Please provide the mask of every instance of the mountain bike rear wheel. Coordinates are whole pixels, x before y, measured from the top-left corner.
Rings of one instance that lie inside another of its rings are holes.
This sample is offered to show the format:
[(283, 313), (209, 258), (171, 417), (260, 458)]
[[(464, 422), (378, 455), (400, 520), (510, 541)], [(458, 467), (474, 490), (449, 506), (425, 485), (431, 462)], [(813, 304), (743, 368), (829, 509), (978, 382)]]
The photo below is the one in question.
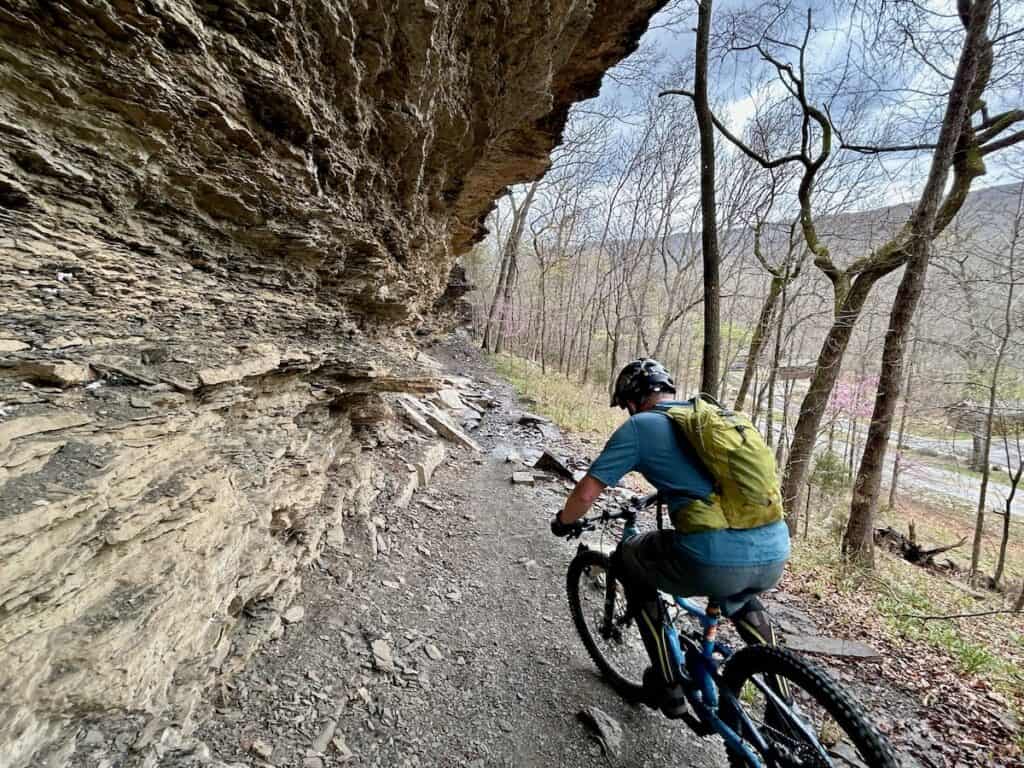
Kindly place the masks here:
[[(897, 763), (889, 745), (871, 724), (857, 703), (826, 673), (801, 657), (783, 648), (766, 646), (749, 646), (736, 652), (725, 665), (723, 683), (737, 698), (741, 707), (769, 745), (768, 750), (758, 750), (736, 712), (725, 706), (721, 710), (722, 719), (746, 740), (752, 750), (761, 753), (770, 768), (836, 766), (863, 768), (897, 768)], [(749, 765), (742, 756), (730, 753), (730, 765), (736, 768)]]
[[(638, 632), (631, 620), (627, 621), (625, 593), (622, 584), (610, 574), (609, 557), (601, 552), (582, 550), (571, 562), (567, 576), (568, 601), (575, 625), (588, 653), (605, 678), (620, 695), (630, 701), (639, 701), (643, 694), (643, 672), (650, 663)], [(606, 615), (609, 600), (612, 607), (611, 616)]]

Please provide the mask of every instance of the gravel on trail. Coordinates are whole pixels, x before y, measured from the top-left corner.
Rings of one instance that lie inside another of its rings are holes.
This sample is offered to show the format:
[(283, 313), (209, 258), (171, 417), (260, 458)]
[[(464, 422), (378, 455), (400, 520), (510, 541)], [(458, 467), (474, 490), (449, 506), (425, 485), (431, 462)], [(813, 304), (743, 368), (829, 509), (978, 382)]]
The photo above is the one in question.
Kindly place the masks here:
[[(470, 437), (422, 456), (418, 467), (397, 459), (395, 473), (430, 480), (414, 493), (408, 485), (400, 505), (383, 496), (372, 516), (376, 556), (360, 546), (329, 546), (305, 573), (302, 594), (282, 615), (282, 634), (262, 647), (239, 674), (208, 691), (197, 713), (199, 729), (188, 736), (143, 712), (113, 712), (84, 718), (69, 768), (331, 768), (337, 766), (513, 768), (539, 766), (645, 768), (666, 766), (725, 767), (725, 751), (718, 739), (696, 737), (686, 727), (644, 707), (625, 703), (598, 675), (572, 625), (565, 592), (565, 573), (577, 545), (551, 537), (548, 522), (573, 485), (570, 480), (601, 448), (526, 411), (508, 386), (462, 342), (456, 340), (433, 347), (429, 353), (485, 397), (466, 400)], [(948, 712), (935, 724), (928, 719), (935, 706), (905, 684), (901, 660), (820, 655), (813, 659), (843, 683), (894, 742), (904, 768), (954, 766), (967, 751), (943, 736)], [(817, 597), (788, 592), (784, 586), (765, 596), (779, 630), (804, 642), (832, 645), (829, 611)], [(545, 472), (532, 466), (546, 449), (568, 461)], [(735, 645), (734, 629), (727, 622), (721, 630)], [(533, 482), (513, 482), (513, 473), (527, 473)], [(972, 733), (970, 723), (958, 722), (959, 733)]]
[[(565, 573), (576, 546), (551, 537), (547, 522), (568, 493), (565, 481), (538, 472), (535, 485), (512, 484), (511, 473), (525, 468), (506, 460), (510, 448), (530, 449), (553, 443), (534, 426), (510, 423), (515, 398), (506, 384), (487, 382), (499, 406), (487, 411), (473, 437), (485, 448), (481, 455), (453, 447), (427, 488), (417, 492), (407, 509), (381, 509), (388, 549), (371, 562), (333, 548), (307, 576), (299, 601), (305, 612), (278, 640), (270, 642), (215, 700), (216, 709), (197, 734), (219, 764), (308, 768), (351, 766), (719, 766), (725, 765), (724, 749), (714, 739), (703, 740), (646, 707), (625, 704), (598, 676), (573, 627), (566, 602)], [(595, 705), (620, 723), (624, 733), (620, 756), (607, 756), (577, 714)], [(454, 372), (478, 378), (487, 375), (466, 360)]]

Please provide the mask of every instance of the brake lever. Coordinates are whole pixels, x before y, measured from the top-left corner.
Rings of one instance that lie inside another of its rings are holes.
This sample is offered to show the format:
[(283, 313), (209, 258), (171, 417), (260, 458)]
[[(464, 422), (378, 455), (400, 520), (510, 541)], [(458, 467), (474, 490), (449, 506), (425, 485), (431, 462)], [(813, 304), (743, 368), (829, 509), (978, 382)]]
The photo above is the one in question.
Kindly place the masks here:
[(595, 526), (592, 522), (588, 523), (581, 523), (574, 527), (573, 531), (566, 535), (567, 540), (577, 539), (581, 537), (584, 532), (594, 530)]

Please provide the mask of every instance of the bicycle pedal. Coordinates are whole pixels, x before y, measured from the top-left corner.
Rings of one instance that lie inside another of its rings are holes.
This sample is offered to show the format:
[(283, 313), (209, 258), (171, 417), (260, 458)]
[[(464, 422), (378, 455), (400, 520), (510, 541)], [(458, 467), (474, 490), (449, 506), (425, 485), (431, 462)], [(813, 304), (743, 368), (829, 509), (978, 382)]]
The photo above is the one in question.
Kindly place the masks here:
[(713, 728), (699, 719), (688, 710), (677, 719), (682, 719), (695, 734), (702, 737), (712, 735), (714, 732)]

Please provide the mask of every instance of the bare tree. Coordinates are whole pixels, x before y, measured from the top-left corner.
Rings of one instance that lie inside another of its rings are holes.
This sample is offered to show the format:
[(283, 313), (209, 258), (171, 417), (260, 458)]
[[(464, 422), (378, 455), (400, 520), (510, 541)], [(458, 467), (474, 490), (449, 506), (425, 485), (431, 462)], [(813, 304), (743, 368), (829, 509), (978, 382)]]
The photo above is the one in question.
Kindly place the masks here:
[(900, 394), (905, 340), (923, 289), (939, 216), (943, 193), (951, 167), (960, 179), (984, 174), (984, 168), (975, 155), (978, 150), (971, 117), (979, 110), (991, 68), (992, 47), (987, 33), (992, 0), (977, 0), (968, 6), (966, 0), (961, 5), (961, 18), (966, 34), (957, 70), (951, 87), (928, 178), (917, 205), (907, 224), (902, 249), (906, 263), (903, 277), (892, 308), (874, 409), (854, 489), (850, 516), (843, 540), (843, 554), (867, 565), (874, 563), (873, 522), (878, 500), (881, 476), (895, 406)]
[[(925, 140), (911, 144), (878, 146), (846, 139), (848, 132), (840, 132), (828, 102), (820, 106), (812, 102), (808, 86), (807, 53), (814, 26), (811, 11), (807, 12), (799, 40), (793, 43), (775, 35), (792, 8), (780, 3), (765, 25), (752, 35), (748, 29), (733, 29), (729, 50), (754, 54), (773, 69), (788, 101), (795, 105), (799, 119), (799, 142), (791, 153), (773, 157), (762, 147), (752, 147), (733, 133), (722, 121), (712, 114), (713, 125), (733, 145), (768, 171), (795, 163), (801, 170), (797, 193), (801, 230), (816, 267), (831, 281), (835, 301), (835, 317), (819, 353), (816, 370), (800, 410), (783, 482), (783, 494), (791, 530), (795, 530), (799, 511), (795, 501), (800, 492), (828, 398), (838, 377), (851, 333), (876, 282), (902, 266), (948, 225), (963, 203), (974, 179), (985, 171), (979, 158), (1024, 139), (1024, 132), (1006, 135), (1006, 131), (1024, 119), (1024, 112), (1015, 109), (989, 116), (980, 98), (985, 88), (978, 89), (979, 103), (971, 104), (968, 115), (981, 115), (978, 124), (964, 127), (957, 122), (944, 132), (955, 139), (952, 147)], [(840, 268), (815, 219), (814, 192), (825, 168), (838, 151), (873, 156), (889, 152), (932, 152), (932, 172), (910, 218), (893, 236), (867, 254)], [(947, 84), (947, 120), (957, 120), (948, 109), (949, 102), (966, 94), (962, 71)], [(848, 90), (848, 66), (832, 85), (836, 99)], [(941, 198), (942, 188), (935, 179), (945, 179), (951, 159), (954, 173), (952, 188)], [(964, 19), (974, 12), (967, 0), (961, 3)], [(961, 135), (965, 137), (963, 147), (955, 142)], [(987, 84), (990, 73), (985, 70), (983, 79)], [(942, 138), (946, 120), (938, 133)]]
[(1005, 430), (1003, 434), (1004, 442), (1004, 449), (1009, 462), (1011, 454), (1010, 435), (1011, 430), (1013, 434), (1017, 468), (1015, 470), (1010, 463), (1007, 467), (1010, 483), (1010, 489), (1004, 500), (1003, 522), (997, 563), (993, 575), (993, 582), (998, 587), (1002, 581), (1005, 569), (1007, 548), (1010, 536), (1011, 519), (1014, 501), (1024, 473), (1024, 446), (1022, 446), (1022, 433), (1024, 429), (1017, 423), (1012, 429)]
[(908, 415), (912, 398), (912, 389), (915, 361), (917, 360), (920, 337), (915, 335), (907, 365), (906, 381), (903, 391), (903, 404), (898, 431), (894, 458), (890, 482), (888, 506), (893, 509), (896, 505), (899, 479), (903, 457), (903, 451)]
[[(982, 477), (975, 522), (970, 572), (972, 580), (978, 577), (984, 526), (985, 508), (991, 472), (990, 451), (996, 412), (1000, 378), (1014, 331), (1020, 322), (1020, 309), (1014, 296), (1022, 276), (1017, 268), (1024, 215), (1024, 185), (1018, 191), (1017, 208), (1008, 240), (1003, 272), (995, 279), (1006, 287), (1002, 323), (994, 332), (997, 341), (990, 379), (988, 385), (988, 400), (985, 421), (982, 455), (983, 460)], [(1004, 527), (1004, 540), (1001, 546), (1000, 560), (994, 580), (997, 585), (1001, 578), (1006, 546), (1005, 540), (1009, 531), (1009, 507)], [(1001, 430), (1005, 435), (1012, 427), (1004, 423)], [(1009, 463), (1009, 445), (1007, 444), (1007, 460)], [(1016, 481), (1012, 489), (1016, 491)]]
[(712, 15), (712, 0), (698, 0), (698, 17), (693, 99), (700, 139), (701, 172), (700, 177), (702, 228), (704, 335), (702, 361), (701, 392), (714, 397), (718, 392), (720, 347), (720, 289), (717, 212), (715, 189), (715, 157), (713, 117), (708, 97), (708, 64)]
[(509, 314), (509, 307), (517, 269), (516, 260), (528, 213), (540, 181), (536, 180), (530, 185), (522, 202), (517, 207), (512, 189), (507, 192), (511, 204), (512, 214), (512, 223), (503, 249), (498, 281), (495, 290), (494, 296), (483, 332), (482, 348), (489, 351), (493, 350), (497, 351), (500, 345), (505, 320)]
[[(783, 259), (775, 265), (769, 261), (762, 235), (767, 224), (764, 217), (754, 225), (753, 240), (753, 253), (759, 264), (770, 276), (768, 290), (760, 310), (749, 344), (746, 364), (734, 406), (734, 410), (744, 410), (745, 403), (764, 344), (770, 336), (773, 317), (780, 302), (784, 305), (787, 285), (798, 278), (803, 265), (804, 250), (795, 236), (796, 230), (795, 222), (788, 228)], [(772, 407), (774, 392), (774, 371), (769, 374), (769, 408)], [(777, 342), (775, 359), (780, 351)], [(772, 206), (770, 202), (767, 210), (771, 212)]]

